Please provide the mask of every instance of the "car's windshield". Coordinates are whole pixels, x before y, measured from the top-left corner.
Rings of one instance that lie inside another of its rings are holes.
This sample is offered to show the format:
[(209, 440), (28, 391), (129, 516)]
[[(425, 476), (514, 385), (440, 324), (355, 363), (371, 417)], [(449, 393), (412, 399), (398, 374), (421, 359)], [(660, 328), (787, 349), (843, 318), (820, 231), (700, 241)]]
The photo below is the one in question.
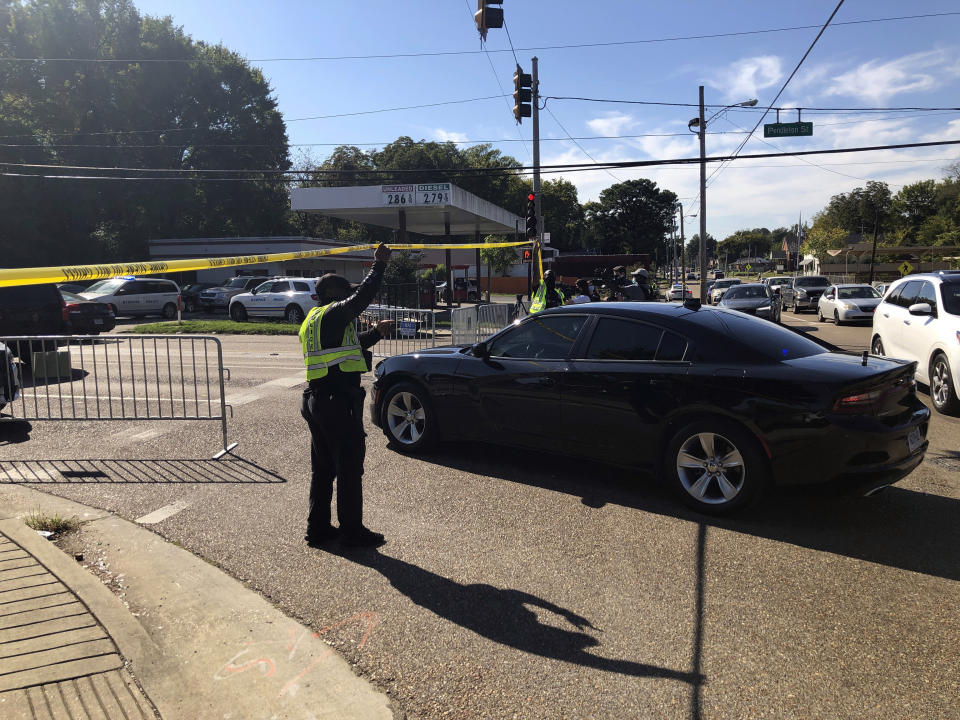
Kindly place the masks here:
[(838, 297), (841, 299), (855, 299), (878, 298), (881, 296), (872, 287), (866, 286), (862, 286), (858, 287), (840, 287), (838, 290)]
[(943, 299), (943, 309), (948, 313), (954, 315), (960, 315), (960, 280), (943, 282), (941, 286), (941, 291)]
[(796, 286), (801, 287), (816, 287), (827, 286), (831, 283), (824, 277), (813, 276), (809, 277), (798, 278), (796, 281)]
[(774, 277), (767, 280), (767, 285), (781, 285), (786, 284), (790, 282), (792, 278), (788, 277)]
[(734, 285), (740, 284), (740, 279), (725, 279), (717, 281), (714, 287), (717, 288), (725, 288), (730, 287)]
[(733, 286), (724, 296), (724, 300), (759, 298), (767, 298), (765, 288), (758, 286), (747, 286), (739, 287)]
[(86, 293), (108, 294), (112, 294), (124, 284), (127, 280), (116, 278), (111, 279), (102, 280), (92, 285), (86, 289)]

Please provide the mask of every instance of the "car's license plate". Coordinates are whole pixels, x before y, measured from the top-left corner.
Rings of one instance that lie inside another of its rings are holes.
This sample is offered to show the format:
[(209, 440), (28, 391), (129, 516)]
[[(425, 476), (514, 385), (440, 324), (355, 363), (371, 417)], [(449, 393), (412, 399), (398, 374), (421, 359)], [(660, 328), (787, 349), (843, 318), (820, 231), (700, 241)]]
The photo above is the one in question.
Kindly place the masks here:
[(922, 437), (920, 428), (914, 428), (909, 434), (907, 439), (909, 452), (914, 452), (922, 443)]
[(100, 318), (95, 318), (93, 321), (95, 325), (101, 325), (103, 324), (103, 320)]

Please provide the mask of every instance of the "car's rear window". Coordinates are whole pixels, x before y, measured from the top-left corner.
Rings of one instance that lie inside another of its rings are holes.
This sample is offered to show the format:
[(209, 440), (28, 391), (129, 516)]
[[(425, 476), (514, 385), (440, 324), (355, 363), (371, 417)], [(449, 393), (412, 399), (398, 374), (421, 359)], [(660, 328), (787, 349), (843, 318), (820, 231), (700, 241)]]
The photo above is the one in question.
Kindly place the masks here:
[(960, 281), (951, 280), (941, 284), (941, 291), (943, 302), (943, 309), (948, 313), (954, 315), (960, 315)]
[(830, 283), (826, 277), (812, 276), (808, 277), (797, 278), (795, 285), (798, 287), (815, 287), (828, 286)]
[[(827, 352), (825, 348), (802, 335), (765, 320), (731, 311), (715, 314), (724, 329), (729, 344), (725, 349), (729, 352), (737, 345), (748, 352), (735, 353), (743, 360), (757, 359), (770, 360), (786, 360), (810, 356)], [(705, 347), (701, 347), (700, 352), (709, 356), (710, 350)]]
[(0, 288), (0, 307), (7, 308), (39, 307), (48, 304), (59, 304), (59, 294), (54, 284), (44, 284), (42, 285), (29, 285)]

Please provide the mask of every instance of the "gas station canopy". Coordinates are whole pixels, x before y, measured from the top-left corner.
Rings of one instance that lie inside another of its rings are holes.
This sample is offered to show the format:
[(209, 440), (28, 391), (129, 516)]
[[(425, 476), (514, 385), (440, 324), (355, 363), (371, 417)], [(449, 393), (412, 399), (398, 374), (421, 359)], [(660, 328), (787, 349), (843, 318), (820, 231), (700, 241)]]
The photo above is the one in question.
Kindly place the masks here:
[(412, 183), (404, 184), (323, 188), (294, 188), (291, 193), (291, 209), (295, 211), (312, 212), (342, 219), (426, 235), (441, 236), (471, 236), (490, 234), (510, 234), (523, 231), (523, 222), (521, 218), (450, 183)]

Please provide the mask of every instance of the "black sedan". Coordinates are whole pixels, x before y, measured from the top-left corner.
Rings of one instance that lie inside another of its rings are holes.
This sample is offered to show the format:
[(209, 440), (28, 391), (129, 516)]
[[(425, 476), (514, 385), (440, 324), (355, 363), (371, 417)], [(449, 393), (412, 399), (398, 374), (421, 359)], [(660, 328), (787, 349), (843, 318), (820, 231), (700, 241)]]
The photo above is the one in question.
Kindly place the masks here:
[(90, 300), (60, 288), (60, 293), (64, 302), (64, 318), (69, 321), (71, 331), (76, 334), (90, 334), (94, 335), (112, 330), (116, 324), (116, 319), (114, 313), (109, 304)]
[(181, 288), (181, 299), (183, 312), (193, 313), (200, 307), (200, 293), (205, 290), (218, 286), (220, 283), (208, 282), (201, 282), (199, 283), (191, 283)]
[(733, 286), (725, 293), (718, 306), (763, 318), (778, 324), (781, 320), (781, 301), (779, 296), (764, 283), (751, 283)]
[(593, 458), (646, 471), (670, 484), (688, 504), (703, 512), (729, 513), (751, 502), (769, 485), (837, 483), (865, 495), (899, 481), (923, 460), (930, 412), (915, 395), (914, 363), (834, 351), (784, 327), (728, 310), (700, 306), (695, 299), (682, 304), (595, 303), (567, 306), (538, 313), (473, 346), (438, 348), (387, 358), (376, 366), (371, 415), (395, 448), (415, 454), (439, 440), (455, 439), (512, 445)]

